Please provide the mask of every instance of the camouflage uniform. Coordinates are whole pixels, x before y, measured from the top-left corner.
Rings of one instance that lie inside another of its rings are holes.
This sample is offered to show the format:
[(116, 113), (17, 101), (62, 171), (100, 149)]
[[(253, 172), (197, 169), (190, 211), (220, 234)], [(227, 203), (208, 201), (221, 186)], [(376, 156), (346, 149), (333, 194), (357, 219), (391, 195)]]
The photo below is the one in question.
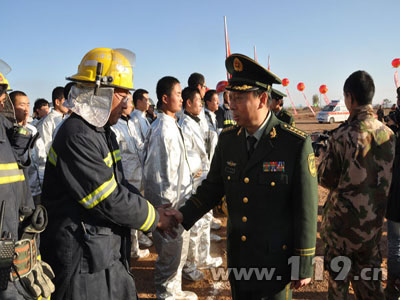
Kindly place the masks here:
[[(380, 276), (376, 276), (382, 262), (379, 246), (384, 218), (387, 199), (391, 181), (391, 170), (394, 158), (395, 144), (394, 132), (375, 118), (371, 104), (359, 107), (352, 113), (347, 122), (334, 131), (329, 139), (327, 151), (321, 161), (318, 170), (320, 184), (330, 190), (323, 211), (321, 236), (325, 244), (325, 264), (330, 274), (328, 295), (328, 299), (347, 299), (348, 287), (351, 281), (357, 299), (384, 299)], [(364, 274), (361, 270), (366, 268), (373, 268), (375, 274), (371, 271)], [(351, 264), (342, 264), (347, 258), (351, 260)], [(343, 277), (341, 271), (345, 271), (346, 265), (351, 269), (345, 272)], [(370, 280), (368, 276), (375, 277)]]

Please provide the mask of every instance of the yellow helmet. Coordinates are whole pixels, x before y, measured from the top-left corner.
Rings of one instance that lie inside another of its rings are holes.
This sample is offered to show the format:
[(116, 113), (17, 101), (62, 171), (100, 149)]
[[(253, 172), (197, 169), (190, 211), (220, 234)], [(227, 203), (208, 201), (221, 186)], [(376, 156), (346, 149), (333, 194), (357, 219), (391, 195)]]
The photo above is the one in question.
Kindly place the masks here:
[[(68, 80), (85, 83), (90, 83), (94, 84), (98, 83), (102, 86), (115, 87), (124, 89), (133, 90), (133, 72), (132, 68), (134, 67), (135, 59), (135, 54), (127, 49), (96, 48), (86, 53), (78, 67), (78, 73), (72, 76), (65, 78)], [(98, 63), (101, 63), (100, 72), (98, 69)], [(96, 75), (101, 75), (98, 79)]]
[(9, 84), (9, 83), (5, 76), (6, 75), (11, 71), (11, 67), (6, 63), (2, 60), (0, 58), (0, 85), (7, 85), (7, 91), (11, 90)]

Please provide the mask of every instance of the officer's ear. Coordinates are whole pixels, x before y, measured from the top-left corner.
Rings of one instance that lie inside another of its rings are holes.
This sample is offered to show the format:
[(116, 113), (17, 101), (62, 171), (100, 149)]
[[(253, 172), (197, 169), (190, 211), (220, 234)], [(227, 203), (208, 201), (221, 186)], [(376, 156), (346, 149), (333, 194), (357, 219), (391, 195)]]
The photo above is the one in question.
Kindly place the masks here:
[(259, 108), (262, 108), (268, 106), (268, 94), (267, 92), (263, 92), (260, 96), (260, 101)]

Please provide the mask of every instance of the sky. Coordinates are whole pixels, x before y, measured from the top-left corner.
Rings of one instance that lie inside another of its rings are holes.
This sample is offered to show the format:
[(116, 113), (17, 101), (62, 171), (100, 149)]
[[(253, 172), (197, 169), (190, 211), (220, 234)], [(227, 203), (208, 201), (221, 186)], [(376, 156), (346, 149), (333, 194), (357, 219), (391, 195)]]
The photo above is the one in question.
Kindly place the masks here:
[[(194, 72), (203, 73), (208, 88), (214, 88), (219, 81), (226, 80), (224, 28), (223, 16), (226, 16), (231, 53), (241, 53), (253, 58), (256, 45), (258, 62), (266, 67), (270, 54), (271, 71), (281, 78), (288, 78), (290, 82), (288, 89), (296, 106), (305, 106), (304, 98), (296, 88), (299, 81), (305, 84), (304, 92), (309, 101), (323, 83), (328, 86), (328, 99), (343, 99), (343, 83), (353, 71), (364, 70), (371, 74), (375, 83), (376, 91), (373, 103), (381, 103), (385, 97), (395, 103), (394, 69), (391, 65), (392, 59), (400, 57), (399, 18), (400, 0), (332, 0), (276, 1), (264, 0), (230, 1), (154, 0), (140, 1), (116, 0), (112, 1), (64, 0), (2, 0), (2, 14), (0, 24), (3, 29), (3, 43), (0, 58), (10, 65), (13, 70), (6, 76), (12, 89), (25, 91), (32, 104), (40, 96), (50, 101), (53, 88), (67, 84), (65, 77), (75, 74), (82, 57), (92, 49), (98, 47), (129, 49), (136, 54), (136, 64), (134, 68), (134, 87), (148, 90), (152, 99), (156, 101), (155, 88), (158, 80), (167, 75), (177, 77), (184, 88), (189, 75)], [(282, 86), (276, 86), (282, 91), (287, 90)]]

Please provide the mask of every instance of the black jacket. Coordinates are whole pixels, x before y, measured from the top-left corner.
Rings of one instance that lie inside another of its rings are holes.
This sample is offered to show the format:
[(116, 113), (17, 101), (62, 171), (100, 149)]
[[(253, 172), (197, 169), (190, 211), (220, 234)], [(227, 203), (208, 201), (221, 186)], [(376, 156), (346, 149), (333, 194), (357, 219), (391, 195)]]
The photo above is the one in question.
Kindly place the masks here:
[(141, 197), (137, 189), (127, 183), (123, 175), (119, 149), (115, 136), (109, 126), (98, 128), (91, 125), (74, 113), (63, 123), (54, 140), (48, 155), (43, 186), (42, 200), (48, 211), (49, 223), (42, 239), (42, 255), (51, 265), (55, 272), (56, 291), (51, 299), (87, 299), (87, 294), (92, 299), (134, 299), (136, 295), (133, 279), (129, 276), (130, 236), (130, 228), (146, 231), (154, 230), (158, 222), (158, 213), (148, 201)]

